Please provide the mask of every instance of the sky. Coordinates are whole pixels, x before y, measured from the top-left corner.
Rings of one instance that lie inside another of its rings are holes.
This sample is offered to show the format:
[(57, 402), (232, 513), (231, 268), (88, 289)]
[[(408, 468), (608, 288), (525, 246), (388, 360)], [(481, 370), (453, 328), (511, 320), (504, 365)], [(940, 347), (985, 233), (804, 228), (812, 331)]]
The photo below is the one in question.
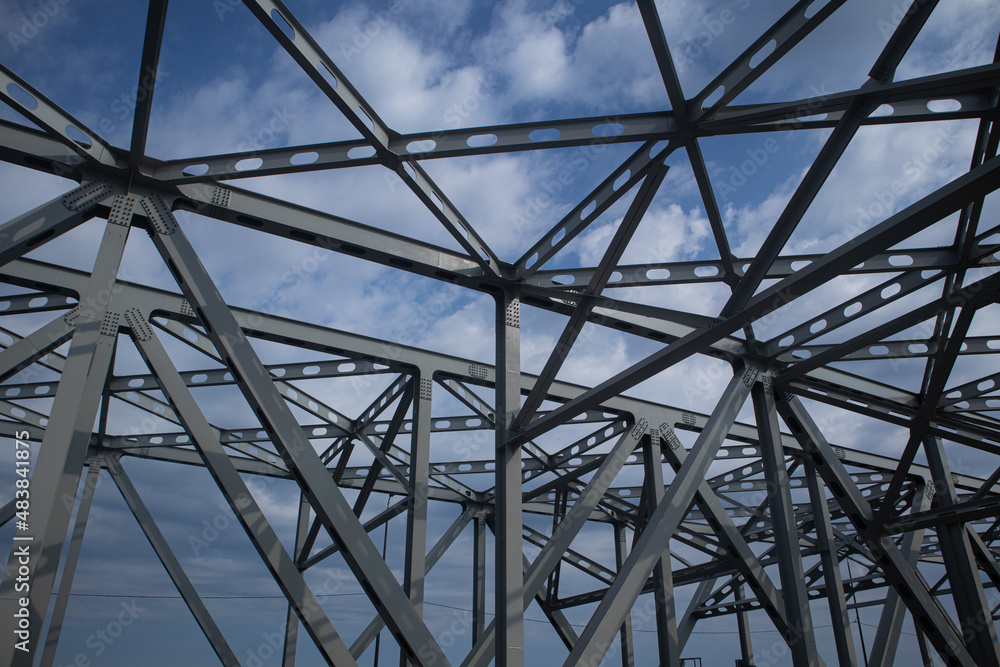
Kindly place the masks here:
[[(635, 5), (581, 0), (478, 3), (444, 0), (382, 2), (289, 0), (286, 4), (389, 127), (403, 133), (584, 117), (614, 122), (618, 115), (669, 110), (670, 105)], [(147, 147), (150, 157), (171, 160), (360, 138), (356, 131), (238, 0), (172, 0), (169, 9)], [(494, 304), (483, 294), (182, 212), (177, 218), (229, 304), (492, 364)], [(108, 477), (101, 476), (56, 662), (68, 666), (79, 656), (101, 665), (131, 665), (135, 655), (164, 656), (162, 664), (211, 661), (211, 651)], [(146, 6), (105, 0), (0, 0), (0, 61), (114, 146), (129, 146)], [(205, 471), (128, 459), (125, 468), (244, 664), (280, 664), (267, 651), (267, 637), (282, 627), (285, 604)], [(975, 120), (862, 127), (787, 245), (784, 254), (823, 254), (967, 170), (978, 124)], [(503, 261), (513, 262), (635, 150), (634, 144), (596, 144), (584, 147), (422, 161), (426, 170)], [(743, 259), (754, 255), (830, 133), (821, 129), (704, 138), (701, 143), (733, 253)], [(732, 104), (795, 100), (855, 89), (864, 84), (904, 5), (900, 0), (850, 1), (738, 97)], [(235, 180), (233, 185), (452, 249), (460, 246), (393, 173), (379, 166)], [(692, 98), (791, 6), (792, 2), (670, 0), (657, 4), (685, 96)], [(622, 263), (713, 260), (719, 257), (694, 177), (683, 150), (668, 157), (669, 172), (623, 256)], [(988, 0), (951, 0), (939, 5), (897, 71), (897, 81), (986, 64), (994, 58), (1000, 15)], [(450, 583), (454, 576), (470, 578), (471, 535), (467, 530), (428, 580), (427, 622), (454, 662), (468, 647), (470, 598)], [(591, 324), (585, 327), (559, 378), (591, 387), (659, 349), (652, 342)], [(633, 388), (630, 393), (708, 413), (730, 377), (726, 363), (695, 357)], [(812, 404), (830, 442), (898, 457), (907, 432), (850, 412)], [(342, 635), (352, 638), (366, 624), (372, 609), (340, 559), (310, 570), (308, 582), (331, 591), (323, 606)], [(0, 218), (10, 219), (76, 187), (69, 181), (0, 163)], [(846, 276), (755, 325), (758, 338), (767, 340), (886, 278)], [(614, 288), (616, 298), (715, 317), (730, 294), (721, 283), (662, 288)], [(596, 265), (632, 199), (627, 195), (550, 261), (546, 269)], [(33, 252), (28, 257), (90, 271), (103, 222), (94, 220)], [(522, 368), (539, 372), (563, 328), (563, 317), (526, 307), (522, 311)], [(354, 417), (392, 381), (390, 376), (299, 385)], [(176, 292), (176, 285), (146, 236), (132, 233), (119, 277)], [(297, 493), (289, 482), (268, 479), (252, 489), (285, 542), (293, 540)], [(728, 662), (739, 654), (728, 621), (701, 622), (684, 655)], [(235, 389), (201, 389), (210, 421), (227, 429), (254, 421)], [(565, 652), (534, 606), (526, 630), (534, 664), (564, 659)], [(865, 369), (903, 388), (918, 388), (923, 364), (876, 362)], [(584, 530), (576, 544), (613, 566), (609, 527)], [(114, 642), (93, 639), (127, 603), (144, 609)], [(387, 560), (400, 576), (405, 523), (401, 517), (389, 523)], [(952, 243), (955, 222), (932, 226), (906, 243), (922, 247)], [(488, 445), (461, 436), (434, 445), (443, 460), (465, 445), (480, 459), (491, 456)], [(310, 358), (282, 345), (253, 343), (266, 364)], [(148, 417), (124, 404), (111, 413), (112, 430), (128, 432)], [(995, 304), (975, 315), (973, 336), (996, 332), (1000, 311)], [(458, 516), (456, 507), (433, 507), (429, 544)], [(45, 315), (7, 316), (0, 324), (23, 334), (48, 321)], [(957, 364), (949, 387), (983, 375), (975, 358)], [(122, 344), (116, 373), (144, 372), (141, 358)], [(920, 292), (884, 308), (876, 324), (927, 298)], [(180, 364), (213, 366), (173, 341), (165, 342)], [(750, 177), (734, 177), (734, 166), (763, 151), (765, 157)], [(955, 472), (975, 473), (983, 460), (967, 454), (951, 461)], [(458, 409), (439, 387), (435, 391), (435, 416)], [(301, 665), (321, 664), (309, 641), (299, 642)], [(878, 613), (866, 607), (859, 614), (869, 642)], [(754, 620), (762, 645), (778, 638), (763, 618)], [(196, 539), (213, 523), (226, 526), (203, 548)], [(639, 656), (652, 655), (651, 634), (637, 631)], [(899, 663), (916, 655), (912, 637), (904, 636)], [(0, 120), (31, 123), (0, 103)], [(566, 585), (586, 590), (590, 582), (568, 573)], [(585, 623), (591, 608), (567, 613), (574, 623)], [(998, 209), (996, 196), (987, 200), (986, 219)], [(46, 409), (48, 399), (31, 399), (23, 405)], [(678, 610), (685, 606), (688, 589), (678, 591)], [(830, 622), (816, 605), (816, 626)], [(748, 403), (740, 419), (753, 420)]]

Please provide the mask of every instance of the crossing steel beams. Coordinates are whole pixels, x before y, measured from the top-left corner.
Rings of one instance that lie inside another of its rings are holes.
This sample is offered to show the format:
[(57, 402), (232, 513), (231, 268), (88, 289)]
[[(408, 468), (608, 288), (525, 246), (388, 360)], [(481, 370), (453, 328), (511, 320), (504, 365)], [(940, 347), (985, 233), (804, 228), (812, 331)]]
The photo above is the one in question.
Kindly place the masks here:
[[(283, 663), (295, 664), (297, 642), (309, 641), (330, 665), (364, 664), (383, 628), (402, 665), (532, 665), (525, 615), (536, 606), (564, 645), (565, 665), (593, 664), (618, 651), (623, 665), (635, 665), (639, 626), (656, 629), (655, 653), (661, 665), (678, 665), (699, 621), (729, 616), (745, 664), (770, 656), (752, 628), (771, 627), (796, 665), (890, 663), (907, 626), (915, 629), (919, 651), (951, 665), (1000, 665), (995, 619), (1000, 572), (1000, 401), (996, 197), (1000, 184), (999, 63), (896, 81), (896, 70), (939, 3), (916, 0), (896, 26), (863, 86), (812, 98), (732, 104), (741, 93), (840, 10), (845, 1), (797, 2), (701, 91), (683, 91), (656, 3), (638, 0), (638, 9), (671, 109), (616, 117), (620, 131), (600, 141), (634, 146), (634, 152), (514, 261), (503, 261), (423, 167), (429, 160), (587, 146), (606, 119), (596, 117), (401, 134), (389, 127), (281, 0), (245, 0), (244, 5), (363, 138), (352, 141), (164, 161), (146, 153), (155, 77), (135, 110), (129, 147), (113, 146), (0, 63), (0, 97), (29, 123), (0, 122), (0, 160), (78, 183), (69, 193), (0, 224), (0, 397), (0, 429), (8, 442), (33, 442), (30, 524), (17, 528), (0, 590), (0, 664), (30, 665), (37, 654), (54, 661), (98, 474), (112, 479), (221, 663), (239, 660), (126, 472), (135, 458), (206, 468), (288, 603)], [(486, 294), (495, 301), (495, 364), (469, 360), (229, 305), (177, 221), (178, 210)], [(793, 254), (787, 244), (865, 127), (978, 122), (967, 168), (902, 209), (887, 212), (824, 254)], [(826, 140), (751, 257), (736, 256), (717, 197), (718, 179), (701, 151), (707, 138), (827, 129)], [(461, 248), (453, 250), (239, 188), (237, 179), (369, 166), (392, 169)], [(714, 260), (626, 265), (622, 255), (657, 196), (675, 154), (688, 162), (718, 251)], [(466, 646), (446, 646), (427, 619), (428, 574), (468, 529), (471, 581), (449, 583), (466, 594), (473, 623)], [(609, 328), (660, 347), (638, 362), (587, 388), (558, 380), (585, 325)], [(360, 634), (338, 631), (303, 573), (330, 558), (342, 559), (377, 614)], [(641, 391), (640, 384), (681, 363), (727, 361), (732, 371), (711, 403), (676, 406)], [(78, 271), (24, 257), (33, 250), (94, 219), (105, 229), (92, 271)], [(295, 543), (284, 545), (246, 481), (256, 475), (291, 480), (301, 492)], [(147, 233), (177, 286), (168, 291), (120, 279), (119, 266), (136, 226)], [(555, 265), (552, 259), (618, 201), (629, 206), (595, 267)], [(303, 381), (379, 377), (386, 387), (356, 418), (308, 393)], [(538, 376), (523, 370), (521, 319), (530, 308), (566, 318)], [(656, 307), (635, 296), (712, 282), (729, 290), (724, 305), (710, 315)], [(854, 415), (907, 435), (902, 451), (831, 442), (838, 420)], [(213, 425), (192, 389), (235, 387), (255, 419), (236, 429)], [(156, 73), (168, 10), (166, 0), (150, 0), (140, 71)], [(156, 433), (118, 434), (107, 413), (118, 402), (152, 414), (170, 427)], [(403, 513), (407, 522), (401, 577), (370, 534)], [(461, 460), (441, 455), (440, 439), (453, 433), (488, 435), (495, 452)], [(313, 356), (311, 362), (265, 362), (250, 341), (270, 341)], [(874, 644), (864, 644), (849, 612), (876, 604), (882, 609)], [(460, 506), (460, 515), (436, 542), (427, 528), (441, 506)], [(30, 636), (28, 652), (13, 643), (21, 607), (36, 634), (48, 618), (48, 637)], [(887, 370), (899, 359), (922, 364), (922, 381), (908, 387)], [(127, 345), (147, 366), (141, 373), (118, 373), (114, 360)], [(951, 243), (925, 248), (911, 239), (932, 226), (947, 229)], [(16, 521), (19, 495), (5, 488), (0, 523)], [(16, 316), (47, 314), (48, 323), (25, 331)], [(973, 379), (954, 370), (972, 357), (982, 372)], [(32, 582), (25, 606), (14, 584), (25, 576)], [(976, 462), (974, 475), (949, 463), (960, 458)], [(761, 325), (780, 310), (781, 331)], [(950, 110), (934, 111), (941, 99), (958, 101)], [(349, 157), (355, 148), (371, 148), (371, 157)], [(50, 399), (44, 412), (26, 399)], [(597, 539), (587, 528), (610, 523)], [(233, 166), (253, 157), (256, 170)]]

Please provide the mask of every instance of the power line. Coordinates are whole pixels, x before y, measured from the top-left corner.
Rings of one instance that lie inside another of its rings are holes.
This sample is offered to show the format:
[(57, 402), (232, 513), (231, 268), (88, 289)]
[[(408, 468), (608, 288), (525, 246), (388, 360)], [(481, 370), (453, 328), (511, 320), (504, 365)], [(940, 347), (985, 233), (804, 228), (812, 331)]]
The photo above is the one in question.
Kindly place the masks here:
[[(164, 595), (146, 594), (130, 595), (107, 593), (70, 593), (74, 597), (112, 598), (147, 599), (182, 599), (181, 595)], [(281, 595), (201, 595), (202, 599), (271, 599), (286, 600), (285, 596)], [(429, 601), (423, 601), (427, 605), (470, 613), (474, 611), (468, 608)], [(368, 594), (361, 592), (355, 593), (343, 593), (315, 594), (314, 597), (319, 598), (365, 596)], [(694, 630), (690, 634), (717, 635), (730, 635), (739, 634), (738, 631), (702, 631)], [(525, 617), (524, 621), (549, 625), (549, 621), (544, 619), (537, 619)], [(781, 633), (777, 630), (766, 630), (753, 630), (755, 634), (770, 633)], [(656, 634), (656, 630), (635, 629), (633, 632)], [(812, 626), (816, 629), (831, 628), (832, 624)], [(583, 629), (587, 625), (570, 623), (571, 627)], [(901, 631), (901, 634), (916, 637), (915, 633)], [(863, 622), (863, 625), (878, 629), (877, 625)], [(486, 612), (487, 616), (495, 617), (492, 613)], [(59, 591), (54, 591), (51, 595), (56, 596)]]

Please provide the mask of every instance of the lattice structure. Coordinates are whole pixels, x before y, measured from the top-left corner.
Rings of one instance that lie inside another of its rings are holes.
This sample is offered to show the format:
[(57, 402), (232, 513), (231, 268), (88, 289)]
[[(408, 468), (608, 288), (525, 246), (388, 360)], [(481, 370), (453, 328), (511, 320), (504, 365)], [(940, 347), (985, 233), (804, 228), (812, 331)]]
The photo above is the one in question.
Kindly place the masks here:
[[(994, 617), (1000, 502), (1000, 434), (996, 332), (983, 330), (998, 293), (996, 208), (998, 64), (897, 82), (896, 68), (938, 3), (918, 0), (893, 29), (864, 86), (809, 99), (733, 105), (739, 95), (840, 9), (844, 0), (796, 3), (701, 91), (683, 91), (654, 1), (636, 2), (670, 103), (668, 111), (619, 116), (601, 142), (635, 146), (633, 153), (514, 262), (503, 261), (422, 167), (434, 159), (587, 146), (607, 119), (591, 118), (402, 134), (389, 128), (281, 0), (245, 0), (244, 4), (363, 138), (353, 141), (161, 162), (145, 150), (156, 77), (143, 78), (129, 147), (111, 145), (1, 65), (0, 97), (40, 129), (0, 122), (0, 159), (78, 182), (80, 187), (0, 226), (0, 277), (13, 288), (1, 300), (3, 317), (52, 311), (52, 321), (29, 333), (6, 329), (1, 359), (3, 435), (40, 443), (31, 481), (30, 627), (50, 618), (48, 643), (32, 636), (30, 654), (15, 650), (18, 559), (11, 555), (2, 584), (0, 664), (28, 665), (35, 654), (51, 664), (65, 613), (96, 479), (112, 478), (222, 664), (240, 662), (127, 474), (134, 457), (207, 468), (288, 602), (284, 665), (294, 664), (299, 629), (331, 665), (355, 665), (380, 633), (413, 665), (527, 665), (523, 611), (540, 608), (565, 645), (565, 665), (596, 664), (611, 650), (633, 660), (633, 614), (648, 616), (661, 665), (677, 665), (698, 621), (730, 615), (746, 664), (752, 664), (751, 618), (780, 632), (795, 665), (859, 664), (851, 608), (881, 604), (881, 622), (865, 647), (869, 664), (891, 664), (907, 620), (926, 661), (933, 654), (949, 665), (1000, 665)], [(228, 305), (174, 215), (180, 210), (491, 295), (496, 300), (495, 366)], [(791, 255), (785, 247), (843, 154), (867, 126), (971, 120), (979, 126), (967, 170), (909, 206), (851, 231), (849, 240), (822, 255)], [(709, 136), (802, 131), (828, 129), (824, 144), (750, 258), (733, 255), (701, 143)], [(240, 178), (371, 165), (392, 170), (460, 245), (451, 250), (238, 188)], [(689, 160), (720, 259), (627, 266), (620, 259), (666, 175), (668, 157)], [(425, 577), (467, 528), (473, 532), (470, 645), (446, 647), (424, 620)], [(579, 387), (556, 379), (585, 324), (616, 329), (660, 347), (648, 357), (595, 386)], [(713, 403), (676, 406), (626, 391), (682, 362), (711, 358), (730, 363), (733, 375)], [(378, 612), (361, 634), (339, 634), (306, 577), (311, 566), (341, 558)], [(828, 440), (827, 405), (908, 431), (901, 455), (855, 450)], [(90, 274), (23, 258), (33, 249), (92, 219), (108, 221)], [(294, 480), (301, 490), (297, 538), (284, 546), (245, 480), (256, 476)], [(622, 288), (666, 291), (694, 283), (717, 283), (732, 291), (722, 310), (711, 315), (647, 306)], [(146, 232), (177, 282), (174, 292), (123, 281), (117, 274), (129, 236)], [(563, 329), (540, 374), (522, 373), (519, 342), (524, 311), (541, 309), (564, 318)], [(553, 258), (617, 202), (629, 205), (595, 267), (554, 266)], [(308, 392), (306, 382), (377, 378), (385, 389), (354, 418)], [(197, 398), (202, 387), (236, 387), (257, 419), (241, 429), (212, 425)], [(175, 426), (155, 433), (116, 434), (100, 416), (120, 401)], [(399, 514), (406, 517), (405, 561), (400, 582), (369, 534)], [(496, 455), (439, 461), (433, 443), (454, 433), (484, 435)], [(167, 0), (150, 0), (140, 72), (157, 71)], [(306, 362), (264, 364), (247, 339), (291, 346), (313, 357)], [(919, 387), (894, 386), (886, 365), (902, 359), (924, 365)], [(842, 277), (863, 277), (859, 291), (816, 308), (816, 294)], [(434, 506), (461, 506), (462, 514), (434, 544), (427, 539)], [(124, 346), (137, 350), (149, 372), (123, 375), (112, 371)], [(949, 244), (924, 248), (908, 240), (932, 226), (949, 228)], [(982, 377), (956, 382), (954, 365), (973, 354), (982, 361)], [(976, 462), (977, 476), (951, 471), (956, 455)], [(573, 539), (594, 526), (606, 527), (606, 543)], [(20, 402), (28, 397), (53, 399), (46, 415)], [(494, 583), (495, 620), (487, 624), (486, 581)], [(16, 506), (6, 490), (1, 521), (12, 522)], [(447, 418), (431, 411), (437, 401), (462, 408)], [(582, 588), (565, 585), (571, 567), (590, 583)], [(691, 603), (678, 609), (674, 591), (687, 587)], [(57, 374), (58, 381), (34, 381), (31, 369)], [(812, 618), (821, 608), (831, 623), (820, 630)], [(777, 311), (788, 325), (760, 326)], [(821, 655), (819, 632), (836, 651)], [(613, 546), (617, 562), (600, 562)], [(488, 559), (487, 531), (497, 547)]]

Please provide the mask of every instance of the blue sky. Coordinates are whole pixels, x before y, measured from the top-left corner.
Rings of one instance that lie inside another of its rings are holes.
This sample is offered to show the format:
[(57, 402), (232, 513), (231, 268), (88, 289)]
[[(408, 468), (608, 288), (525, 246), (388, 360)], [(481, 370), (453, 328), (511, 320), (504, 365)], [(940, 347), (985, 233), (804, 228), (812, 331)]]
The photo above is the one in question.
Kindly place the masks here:
[[(598, 2), (337, 2), (289, 0), (288, 6), (387, 124), (402, 133), (517, 122), (661, 111), (670, 107), (635, 5)], [(358, 134), (237, 0), (172, 0), (168, 16), (148, 143), (151, 157), (173, 159), (358, 138)], [(182, 212), (178, 218), (229, 303), (490, 363), (493, 358), (493, 302), (484, 295)], [(78, 654), (104, 665), (134, 665), (134, 655), (152, 656), (144, 665), (210, 662), (211, 652), (108, 478), (101, 478), (56, 664), (70, 664)], [(144, 4), (94, 0), (0, 1), (0, 61), (114, 146), (128, 146), (145, 15)], [(205, 471), (129, 459), (126, 468), (240, 658), (275, 665), (260, 650), (283, 617), (284, 602)], [(826, 253), (875, 221), (865, 211), (898, 211), (967, 169), (978, 122), (863, 127), (786, 248), (786, 254)], [(502, 259), (513, 262), (635, 149), (631, 144), (424, 161), (424, 167)], [(828, 135), (828, 129), (705, 138), (701, 143), (733, 250), (738, 257), (752, 257)], [(734, 104), (792, 100), (854, 89), (863, 84), (892, 27), (901, 0), (852, 1), (739, 96)], [(393, 173), (379, 166), (240, 180), (235, 185), (453, 249), (459, 246)], [(677, 1), (657, 3), (686, 97), (693, 97), (793, 3), (755, 0)], [(680, 150), (667, 159), (671, 169), (622, 260), (626, 263), (716, 259), (718, 254), (687, 158)], [(900, 66), (897, 81), (992, 62), (1000, 16), (988, 0), (943, 1)], [(656, 345), (588, 324), (559, 378), (592, 386), (655, 351)], [(631, 392), (707, 412), (729, 377), (723, 362), (692, 358), (641, 384)], [(466, 619), (472, 601), (450, 584), (455, 577), (470, 579), (471, 536), (466, 532), (428, 581), (428, 623), (438, 637)], [(0, 216), (8, 220), (72, 188), (73, 183), (0, 163)], [(332, 580), (338, 594), (323, 601), (340, 634), (353, 639), (372, 611), (340, 560), (333, 560), (308, 575), (317, 588)], [(868, 449), (875, 433), (880, 454), (898, 455), (907, 433), (852, 413), (816, 406), (829, 440)], [(723, 285), (707, 283), (670, 289), (622, 288), (614, 297), (715, 316), (730, 293)], [(812, 299), (757, 325), (764, 340), (884, 279), (854, 275), (833, 282)], [(631, 201), (626, 197), (551, 261), (551, 267), (593, 266)], [(89, 271), (92, 266), (102, 222), (95, 220), (32, 253), (31, 257)], [(540, 370), (562, 329), (562, 317), (524, 308), (521, 361), (528, 372)], [(133, 233), (121, 272), (123, 279), (177, 290), (146, 236)], [(288, 482), (271, 480), (254, 489), (283, 540), (292, 540), (297, 494)], [(391, 380), (302, 385), (353, 417)], [(686, 654), (727, 662), (739, 653), (727, 621), (700, 624)], [(233, 429), (253, 419), (235, 390), (204, 391), (212, 422)], [(527, 623), (533, 665), (565, 658), (561, 645), (545, 624)], [(98, 656), (92, 639), (132, 599), (145, 611)], [(904, 387), (919, 383), (922, 366), (904, 363), (872, 369)], [(598, 525), (577, 538), (611, 565), (610, 541)], [(388, 560), (401, 573), (405, 523), (390, 522)], [(764, 150), (768, 157), (752, 177), (736, 184), (731, 167)], [(299, 360), (303, 353), (274, 344), (254, 345), (266, 362)], [(112, 431), (126, 432), (146, 417), (132, 408), (115, 408)], [(913, 241), (922, 246), (951, 243), (954, 229), (939, 224)], [(207, 548), (195, 549), (190, 540), (214, 520), (228, 525)], [(450, 524), (458, 509), (434, 507), (429, 544)], [(3, 325), (25, 334), (45, 322), (45, 317), (7, 317)], [(974, 331), (996, 332), (997, 305), (977, 314)], [(951, 385), (981, 376), (981, 368), (960, 361)], [(117, 372), (142, 372), (141, 359), (123, 349)], [(309, 641), (301, 641), (301, 665), (321, 664)], [(168, 344), (190, 368), (211, 364)], [(554, 196), (545, 187), (569, 171), (569, 183)], [(637, 633), (640, 656), (652, 654), (649, 634)], [(27, 124), (19, 114), (0, 104), (0, 119)], [(451, 459), (456, 443), (444, 440), (434, 454)], [(956, 472), (974, 472), (976, 460), (952, 461)], [(761, 644), (778, 638), (757, 618)], [(886, 308), (886, 313), (904, 312), (918, 296)], [(469, 638), (462, 636), (448, 654), (463, 655)], [(913, 658), (915, 646), (906, 641), (899, 660)], [(862, 609), (862, 622), (876, 624), (877, 613)], [(937, 140), (940, 149), (928, 158), (924, 147)], [(529, 222), (516, 231), (510, 223), (517, 215)], [(680, 612), (691, 590), (678, 590)], [(587, 609), (569, 618), (585, 624)], [(815, 624), (829, 623), (817, 606)], [(455, 404), (440, 400), (442, 415)]]

